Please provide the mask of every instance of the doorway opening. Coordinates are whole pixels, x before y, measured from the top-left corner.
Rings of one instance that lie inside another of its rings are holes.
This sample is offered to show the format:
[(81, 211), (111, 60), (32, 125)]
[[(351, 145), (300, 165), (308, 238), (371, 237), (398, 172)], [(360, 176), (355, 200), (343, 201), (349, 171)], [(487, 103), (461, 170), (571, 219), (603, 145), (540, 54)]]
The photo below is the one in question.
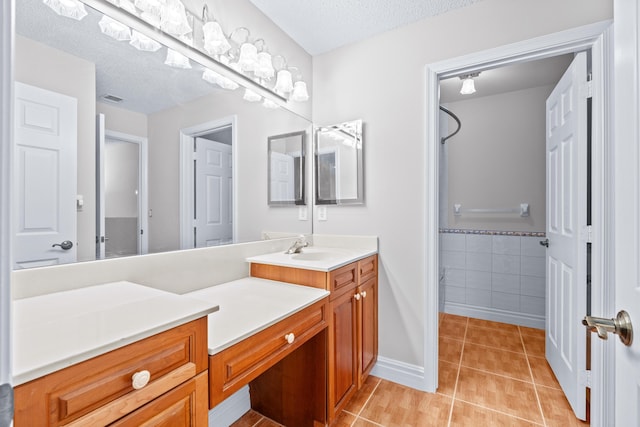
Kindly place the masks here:
[[(609, 134), (607, 130), (610, 117), (610, 84), (604, 77), (611, 69), (611, 32), (609, 24), (605, 22), (542, 37), (438, 63), (430, 64), (427, 68), (427, 131), (425, 243), (426, 260), (425, 265), (425, 305), (426, 309), (425, 326), (425, 389), (435, 391), (438, 384), (438, 343), (440, 263), (440, 213), (445, 210), (439, 199), (440, 169), (440, 139), (446, 132), (439, 133), (439, 86), (441, 81), (447, 78), (496, 68), (509, 64), (513, 64), (583, 51), (592, 51), (593, 114), (592, 118), (593, 152), (606, 153)], [(601, 234), (611, 214), (600, 205), (608, 180), (604, 156), (598, 158), (594, 155), (593, 172), (591, 177), (592, 189), (591, 203), (595, 206), (592, 219), (594, 233), (591, 238), (592, 246), (591, 303), (594, 310), (600, 309), (610, 296), (609, 290), (602, 285), (612, 274), (604, 262), (610, 242)], [(591, 419), (597, 424), (612, 409), (603, 404), (605, 391), (612, 387), (613, 376), (610, 368), (602, 362), (606, 351), (601, 343), (591, 342), (591, 372), (575, 373), (581, 375), (589, 375), (597, 380), (591, 382)], [(582, 378), (576, 378), (577, 383), (581, 381), (583, 386), (588, 383)], [(579, 324), (576, 313), (574, 323)], [(467, 206), (475, 209), (483, 206)], [(587, 313), (583, 308), (581, 317)], [(448, 204), (457, 203), (449, 199)]]
[(236, 120), (233, 116), (182, 129), (180, 133), (181, 176), (180, 199), (181, 249), (223, 245), (235, 242), (237, 234), (236, 225), (236, 197), (234, 184), (236, 171)]

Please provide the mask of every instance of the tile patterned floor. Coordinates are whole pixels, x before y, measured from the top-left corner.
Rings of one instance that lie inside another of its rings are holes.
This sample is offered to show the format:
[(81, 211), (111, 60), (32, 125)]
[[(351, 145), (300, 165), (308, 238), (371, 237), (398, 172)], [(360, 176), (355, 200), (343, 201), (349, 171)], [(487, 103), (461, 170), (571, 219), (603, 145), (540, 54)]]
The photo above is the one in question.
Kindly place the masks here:
[[(543, 426), (550, 427), (585, 426), (589, 424), (576, 419), (544, 357), (544, 332), (540, 330), (441, 313), (439, 341), (439, 387), (436, 394), (422, 392), (371, 376), (331, 427), (460, 426)], [(231, 427), (276, 427), (280, 425), (250, 410)]]

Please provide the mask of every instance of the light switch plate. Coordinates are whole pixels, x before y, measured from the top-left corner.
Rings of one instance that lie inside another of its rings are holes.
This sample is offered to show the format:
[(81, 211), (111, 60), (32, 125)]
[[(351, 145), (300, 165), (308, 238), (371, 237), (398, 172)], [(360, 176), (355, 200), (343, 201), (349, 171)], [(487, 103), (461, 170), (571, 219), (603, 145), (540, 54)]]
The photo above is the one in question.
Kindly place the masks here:
[(321, 221), (326, 221), (327, 219), (327, 210), (326, 206), (319, 206), (317, 209), (318, 220)]
[(307, 212), (308, 211), (307, 206), (299, 206), (298, 211), (298, 219), (301, 221), (305, 221), (308, 219)]

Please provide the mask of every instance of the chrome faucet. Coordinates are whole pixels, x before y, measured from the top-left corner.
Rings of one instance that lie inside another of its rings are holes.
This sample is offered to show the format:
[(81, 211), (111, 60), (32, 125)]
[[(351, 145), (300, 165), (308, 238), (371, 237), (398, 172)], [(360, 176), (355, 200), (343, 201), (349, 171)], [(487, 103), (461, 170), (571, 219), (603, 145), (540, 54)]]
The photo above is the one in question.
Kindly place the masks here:
[(293, 243), (291, 247), (284, 253), (287, 254), (294, 254), (301, 253), (302, 248), (306, 247), (310, 244), (303, 238), (305, 237), (301, 237)]

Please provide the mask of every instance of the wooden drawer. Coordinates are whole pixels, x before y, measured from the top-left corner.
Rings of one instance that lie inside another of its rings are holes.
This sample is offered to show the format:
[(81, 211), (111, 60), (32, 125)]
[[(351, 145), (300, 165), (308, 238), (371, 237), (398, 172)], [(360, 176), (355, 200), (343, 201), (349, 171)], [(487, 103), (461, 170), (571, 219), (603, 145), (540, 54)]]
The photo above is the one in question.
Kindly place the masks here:
[[(207, 369), (207, 317), (180, 326), (40, 378), (15, 388), (15, 426), (106, 425), (131, 412)], [(132, 385), (132, 374), (144, 370), (150, 371), (150, 381), (145, 387), (135, 391)]]
[(358, 263), (354, 262), (334, 270), (328, 273), (328, 289), (331, 293), (331, 298), (332, 300), (357, 286), (358, 282)]
[[(246, 384), (254, 379), (307, 341), (327, 326), (327, 317), (326, 310), (328, 297), (252, 336), (216, 354), (209, 357), (210, 388), (209, 393), (209, 407), (212, 408)], [(286, 335), (293, 333), (295, 337), (292, 343), (287, 342)]]
[(362, 284), (366, 281), (372, 278), (377, 277), (378, 267), (378, 258), (376, 254), (358, 261), (358, 283)]

